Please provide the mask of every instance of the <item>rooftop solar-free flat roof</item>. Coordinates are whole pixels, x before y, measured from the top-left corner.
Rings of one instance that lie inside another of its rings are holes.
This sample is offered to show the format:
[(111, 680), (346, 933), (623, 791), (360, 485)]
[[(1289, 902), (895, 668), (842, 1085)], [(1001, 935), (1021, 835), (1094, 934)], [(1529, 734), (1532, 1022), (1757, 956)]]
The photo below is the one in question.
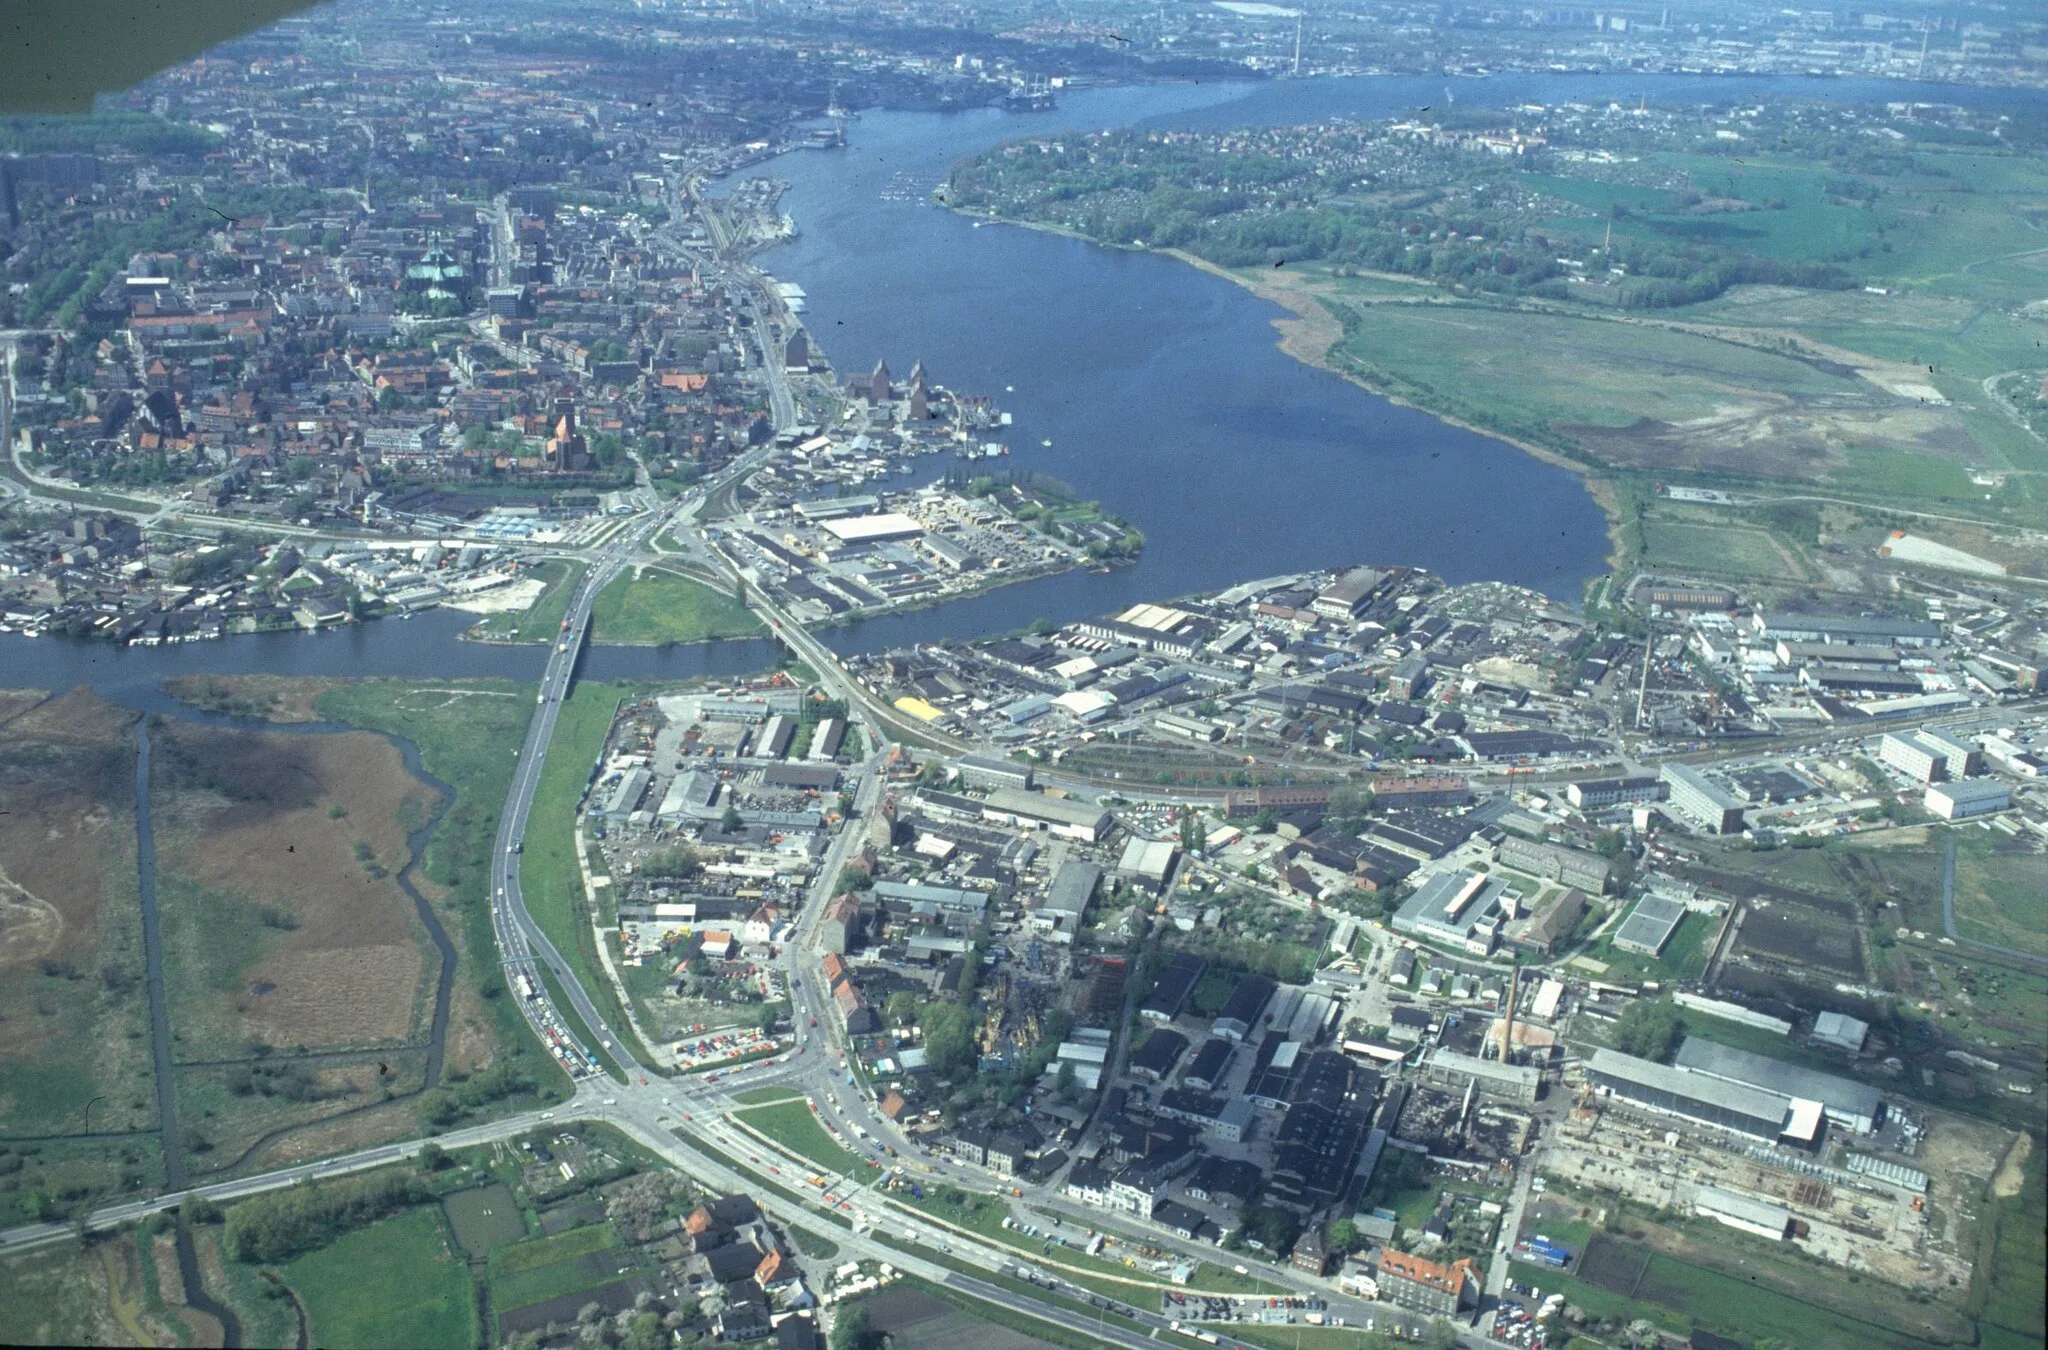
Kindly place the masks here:
[(1646, 896), (1616, 932), (1614, 945), (1655, 954), (1660, 951), (1682, 920), (1686, 912), (1684, 904)]
[(1725, 1045), (1697, 1036), (1689, 1036), (1681, 1045), (1673, 1064), (1691, 1071), (1749, 1085), (1792, 1098), (1803, 1098), (1821, 1102), (1833, 1113), (1876, 1119), (1882, 1096), (1874, 1087)]

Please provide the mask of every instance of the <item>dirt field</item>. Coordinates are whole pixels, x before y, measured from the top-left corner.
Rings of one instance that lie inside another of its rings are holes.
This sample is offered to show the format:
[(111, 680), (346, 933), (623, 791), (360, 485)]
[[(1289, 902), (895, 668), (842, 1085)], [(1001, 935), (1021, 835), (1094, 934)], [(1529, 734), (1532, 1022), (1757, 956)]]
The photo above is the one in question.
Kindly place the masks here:
[(94, 1107), (94, 1129), (144, 1128), (152, 1118), (146, 1042), (130, 1036), (147, 1028), (134, 852), (132, 714), (83, 691), (48, 700), (17, 693), (0, 698), (0, 938), (0, 1132), (31, 1135), (80, 1128), (86, 1104), (101, 1093), (108, 1099)]
[(411, 904), (391, 876), (407, 859), (405, 824), (424, 821), (436, 798), (405, 770), (397, 750), (371, 734), (297, 736), (178, 725), (162, 731), (152, 800), (157, 814), (159, 877), (173, 1006), (183, 1059), (214, 1058), (254, 1041), (277, 1047), (365, 1046), (407, 1040), (414, 1032), (431, 963)]
[(972, 1315), (914, 1289), (896, 1287), (881, 1291), (866, 1300), (875, 1330), (886, 1333), (896, 1350), (1033, 1350), (1050, 1344), (1010, 1329), (979, 1320)]
[(1852, 909), (1847, 906), (1826, 906), (1822, 903), (1796, 903), (1780, 898), (1754, 900), (1744, 920), (1736, 951), (1744, 958), (1760, 958), (1771, 964), (1824, 968), (1860, 979), (1865, 972)]

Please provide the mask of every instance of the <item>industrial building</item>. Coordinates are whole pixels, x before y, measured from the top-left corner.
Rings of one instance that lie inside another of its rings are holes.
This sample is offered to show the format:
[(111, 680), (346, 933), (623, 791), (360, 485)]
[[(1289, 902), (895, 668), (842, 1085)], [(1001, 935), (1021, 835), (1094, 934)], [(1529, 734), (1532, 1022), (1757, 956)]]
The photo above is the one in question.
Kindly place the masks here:
[(1160, 969), (1151, 992), (1139, 1010), (1139, 1015), (1149, 1021), (1170, 1024), (1180, 1015), (1192, 991), (1206, 969), (1206, 959), (1199, 955), (1190, 953), (1178, 953)]
[(1918, 782), (1933, 783), (1949, 779), (1961, 779), (1982, 772), (1982, 758), (1979, 750), (1960, 741), (1938, 728), (1931, 727), (1887, 733), (1880, 740), (1879, 759)]
[(1817, 1044), (1855, 1054), (1861, 1051), (1869, 1032), (1868, 1024), (1859, 1019), (1830, 1011), (1818, 1014), (1813, 1028), (1812, 1039)]
[(1616, 932), (1612, 943), (1616, 947), (1654, 958), (1658, 956), (1685, 916), (1685, 906), (1675, 901), (1646, 896), (1638, 902), (1634, 910)]
[(1097, 805), (1079, 800), (1051, 797), (1038, 793), (1008, 788), (990, 793), (981, 806), (986, 819), (1041, 829), (1089, 843), (1097, 842), (1109, 831), (1112, 821), (1110, 813)]
[(1820, 1137), (1822, 1104), (1806, 1100), (1795, 1113), (1793, 1100), (1781, 1093), (1600, 1048), (1587, 1060), (1587, 1072), (1594, 1085), (1640, 1107), (1772, 1142), (1785, 1138), (1809, 1145)]
[(1829, 1121), (1862, 1134), (1872, 1133), (1883, 1118), (1882, 1100), (1876, 1088), (1694, 1036), (1688, 1036), (1674, 1058), (1674, 1066), (1699, 1075), (1705, 1075), (1775, 1093), (1786, 1098), (1821, 1102)]
[(1071, 942), (1082, 926), (1086, 910), (1100, 882), (1102, 869), (1095, 864), (1070, 860), (1061, 865), (1044, 895), (1032, 908), (1032, 917), (1037, 925), (1051, 933), (1055, 941)]
[(1875, 616), (1862, 616), (1770, 613), (1760, 612), (1749, 621), (1758, 637), (1771, 642), (1781, 641), (1919, 647), (1939, 642), (1943, 633), (1939, 623)]
[(1738, 834), (1744, 829), (1743, 804), (1730, 793), (1689, 766), (1673, 762), (1661, 766), (1659, 776), (1668, 791), (1669, 806), (1682, 820), (1698, 829), (1717, 834)]
[(1702, 1185), (1695, 1198), (1695, 1212), (1731, 1227), (1771, 1240), (1784, 1240), (1790, 1228), (1792, 1216), (1787, 1208), (1710, 1185)]
[(1566, 785), (1565, 796), (1572, 806), (1581, 810), (1596, 809), (1619, 805), (1663, 800), (1665, 793), (1664, 782), (1654, 774), (1580, 781)]
[(889, 512), (871, 515), (833, 519), (821, 522), (821, 528), (844, 544), (865, 544), (917, 537), (925, 532), (924, 525), (903, 513)]
[(992, 757), (969, 755), (958, 760), (955, 767), (963, 784), (970, 788), (986, 790), (1010, 788), (1029, 791), (1034, 785), (1034, 769), (1030, 766)]
[(1483, 956), (1491, 951), (1509, 883), (1482, 873), (1461, 871), (1442, 873), (1422, 885), (1396, 912), (1391, 925), (1397, 931), (1454, 945)]
[(1430, 1083), (1458, 1088), (1473, 1086), (1480, 1095), (1510, 1100), (1525, 1105), (1533, 1104), (1537, 1097), (1541, 1073), (1536, 1067), (1505, 1064), (1438, 1047), (1424, 1058), (1422, 1071), (1424, 1079)]
[(1179, 856), (1178, 846), (1173, 841), (1151, 841), (1133, 838), (1126, 845), (1116, 869), (1117, 874), (1151, 888), (1155, 892), (1163, 891)]
[(1273, 980), (1263, 975), (1250, 974), (1241, 978), (1215, 1019), (1212, 1028), (1213, 1034), (1231, 1041), (1243, 1042), (1258, 1023), (1277, 986)]
[(1927, 789), (1923, 800), (1927, 810), (1944, 819), (1957, 819), (2005, 810), (2011, 806), (2010, 789), (1998, 779), (1980, 778), (1959, 781), (1932, 784)]

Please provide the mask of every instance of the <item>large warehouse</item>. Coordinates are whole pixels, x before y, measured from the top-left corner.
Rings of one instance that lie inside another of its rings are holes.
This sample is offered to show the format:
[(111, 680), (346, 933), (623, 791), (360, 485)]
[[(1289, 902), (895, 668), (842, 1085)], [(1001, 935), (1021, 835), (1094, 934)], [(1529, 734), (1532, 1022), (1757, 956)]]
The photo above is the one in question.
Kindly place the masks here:
[(1764, 1090), (1791, 1099), (1800, 1099), (1821, 1102), (1829, 1121), (1862, 1134), (1871, 1133), (1882, 1119), (1882, 1101), (1876, 1088), (1691, 1035), (1681, 1045), (1673, 1064), (1686, 1071)]
[(1811, 1109), (1795, 1112), (1795, 1103), (1783, 1094), (1673, 1066), (1668, 1066), (1601, 1048), (1586, 1063), (1592, 1083), (1638, 1106), (1774, 1142), (1798, 1129), (1806, 1130), (1805, 1136), (1794, 1136), (1801, 1143), (1810, 1142), (1820, 1127), (1820, 1109), (1817, 1103), (1804, 1103)]

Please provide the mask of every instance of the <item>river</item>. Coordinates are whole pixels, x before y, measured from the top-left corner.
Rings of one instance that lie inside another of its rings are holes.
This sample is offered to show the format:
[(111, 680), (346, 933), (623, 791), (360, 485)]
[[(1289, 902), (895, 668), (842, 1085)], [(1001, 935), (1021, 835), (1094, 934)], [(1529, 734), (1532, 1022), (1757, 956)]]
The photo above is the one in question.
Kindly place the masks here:
[[(1049, 472), (1132, 520), (1149, 538), (1142, 561), (1114, 572), (1068, 574), (827, 633), (829, 645), (847, 651), (1018, 629), (1041, 617), (1065, 620), (1262, 576), (1356, 562), (1423, 565), (1454, 581), (1494, 579), (1532, 586), (1570, 602), (1604, 566), (1606, 522), (1576, 476), (1491, 438), (1398, 406), (1280, 353), (1271, 323), (1284, 312), (1229, 282), (1173, 260), (1008, 226), (976, 226), (926, 200), (954, 160), (1012, 136), (1063, 129), (1131, 125), (1201, 128), (1387, 116), (1450, 100), (1478, 105), (1608, 99), (1666, 105), (1759, 98), (1898, 99), (2041, 107), (2042, 93), (1835, 79), (1503, 75), (1485, 79), (1370, 77), (1102, 89), (1069, 94), (1051, 112), (872, 113), (851, 124), (846, 151), (796, 151), (748, 171), (792, 183), (784, 202), (802, 235), (760, 259), (765, 269), (806, 289), (808, 326), (843, 374), (887, 360), (899, 376), (921, 358), (937, 383), (993, 397), (1016, 418), (1003, 466)], [(538, 678), (542, 651), (454, 641), (469, 616), (435, 611), (311, 636), (286, 633), (146, 649), (0, 635), (0, 687), (91, 685), (131, 706), (160, 705), (159, 679), (184, 674), (255, 671), (281, 675)], [(673, 679), (760, 669), (773, 661), (774, 645), (757, 640), (668, 649), (593, 648), (581, 672), (595, 678)]]

